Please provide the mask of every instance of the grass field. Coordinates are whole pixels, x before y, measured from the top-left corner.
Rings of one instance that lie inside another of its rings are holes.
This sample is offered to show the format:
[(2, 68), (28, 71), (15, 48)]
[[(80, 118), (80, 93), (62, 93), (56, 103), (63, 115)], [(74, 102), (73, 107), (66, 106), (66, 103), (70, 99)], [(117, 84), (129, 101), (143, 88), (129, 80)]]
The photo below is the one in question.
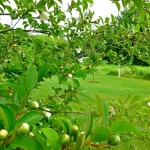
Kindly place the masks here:
[[(148, 97), (150, 94), (150, 81), (141, 79), (133, 78), (121, 77), (106, 75), (97, 74), (95, 78), (96, 83), (95, 81), (93, 84), (92, 80), (92, 76), (89, 74), (85, 80), (80, 79), (81, 89), (81, 91), (88, 95), (93, 96), (97, 93), (105, 99), (113, 99), (115, 100), (119, 98), (123, 99), (132, 94), (133, 95), (138, 95), (142, 97)], [(51, 87), (55, 85), (55, 86), (59, 86), (57, 78), (53, 77), (52, 79), (46, 79), (46, 81), (42, 83), (39, 89), (35, 89), (33, 93), (35, 98), (38, 97), (39, 99), (44, 97), (45, 99), (51, 90)]]

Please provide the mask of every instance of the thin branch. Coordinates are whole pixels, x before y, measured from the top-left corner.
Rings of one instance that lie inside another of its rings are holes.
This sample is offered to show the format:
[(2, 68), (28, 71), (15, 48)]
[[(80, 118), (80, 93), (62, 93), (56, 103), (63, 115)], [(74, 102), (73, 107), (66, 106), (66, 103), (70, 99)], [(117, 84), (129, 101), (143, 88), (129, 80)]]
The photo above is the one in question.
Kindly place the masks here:
[[(40, 110), (54, 114), (57, 113), (62, 113), (67, 114), (65, 113), (70, 114), (79, 114), (86, 115), (88, 113), (84, 112), (80, 112), (68, 111), (62, 111), (60, 110), (56, 111), (46, 110), (41, 108), (37, 108)], [(97, 117), (99, 116), (95, 113), (92, 114), (92, 115)]]

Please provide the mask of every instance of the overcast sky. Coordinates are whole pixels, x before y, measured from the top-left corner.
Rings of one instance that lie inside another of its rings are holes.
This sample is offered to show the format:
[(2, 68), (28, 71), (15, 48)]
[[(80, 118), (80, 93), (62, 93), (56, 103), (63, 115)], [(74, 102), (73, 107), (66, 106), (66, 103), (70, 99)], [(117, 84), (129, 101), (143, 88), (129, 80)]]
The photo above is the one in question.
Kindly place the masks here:
[[(111, 14), (116, 15), (114, 16), (118, 15), (118, 11), (116, 5), (114, 4), (109, 0), (94, 0), (94, 4), (91, 9), (94, 11), (95, 11), (95, 17), (94, 17), (95, 19), (99, 17), (100, 15), (102, 18), (109, 17), (110, 17)], [(11, 24), (11, 21), (9, 16), (0, 16), (0, 22), (6, 24)], [(71, 2), (71, 0), (64, 0), (65, 4)], [(12, 2), (12, 7), (14, 8), (15, 6)], [(68, 5), (64, 5), (64, 9), (65, 11), (65, 6), (66, 6)], [(15, 22), (14, 20), (13, 25)], [(76, 15), (75, 13), (74, 15)], [(12, 1), (13, 3), (13, 0)]]

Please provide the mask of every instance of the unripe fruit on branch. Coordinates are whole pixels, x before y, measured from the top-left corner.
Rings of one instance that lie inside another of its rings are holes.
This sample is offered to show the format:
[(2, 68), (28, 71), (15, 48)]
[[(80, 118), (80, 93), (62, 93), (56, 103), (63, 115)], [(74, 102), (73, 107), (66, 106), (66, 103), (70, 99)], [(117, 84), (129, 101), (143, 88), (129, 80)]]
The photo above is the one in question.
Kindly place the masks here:
[(28, 134), (30, 129), (29, 124), (25, 123), (24, 123), (20, 126), (19, 127), (17, 131), (18, 134), (20, 135), (24, 134)]
[(34, 137), (34, 133), (33, 132), (29, 132), (29, 136), (32, 137)]
[(76, 140), (79, 134), (79, 127), (77, 125), (73, 125), (71, 129), (71, 136), (73, 136), (74, 140)]
[(62, 134), (61, 139), (61, 143), (62, 145), (66, 145), (69, 144), (70, 140), (70, 136), (67, 134)]
[(75, 134), (79, 132), (79, 127), (77, 125), (73, 125), (71, 129), (71, 134)]
[(112, 146), (116, 146), (116, 145), (120, 144), (121, 140), (119, 135), (112, 135), (108, 140), (108, 144)]
[(39, 106), (38, 102), (34, 101), (33, 100), (30, 104), (30, 108), (33, 109), (37, 109)]
[(72, 78), (73, 77), (72, 74), (68, 74), (68, 78)]
[(4, 129), (1, 129), (0, 132), (0, 141), (3, 141), (8, 135), (8, 131)]

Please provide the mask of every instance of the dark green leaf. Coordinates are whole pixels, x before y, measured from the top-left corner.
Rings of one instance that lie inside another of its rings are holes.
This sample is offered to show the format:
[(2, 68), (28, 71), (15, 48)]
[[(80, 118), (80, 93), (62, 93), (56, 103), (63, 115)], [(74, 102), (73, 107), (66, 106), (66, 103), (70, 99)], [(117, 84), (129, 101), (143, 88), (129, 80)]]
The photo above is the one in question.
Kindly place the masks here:
[(44, 64), (40, 69), (38, 72), (38, 80), (40, 81), (46, 74), (49, 70), (49, 64)]
[(45, 7), (46, 3), (46, 0), (40, 0), (37, 5), (37, 9), (43, 9), (41, 8)]
[(0, 120), (1, 120), (3, 124), (6, 128), (8, 131), (9, 132), (14, 128), (15, 122), (15, 117), (12, 111), (5, 105), (0, 103)]

